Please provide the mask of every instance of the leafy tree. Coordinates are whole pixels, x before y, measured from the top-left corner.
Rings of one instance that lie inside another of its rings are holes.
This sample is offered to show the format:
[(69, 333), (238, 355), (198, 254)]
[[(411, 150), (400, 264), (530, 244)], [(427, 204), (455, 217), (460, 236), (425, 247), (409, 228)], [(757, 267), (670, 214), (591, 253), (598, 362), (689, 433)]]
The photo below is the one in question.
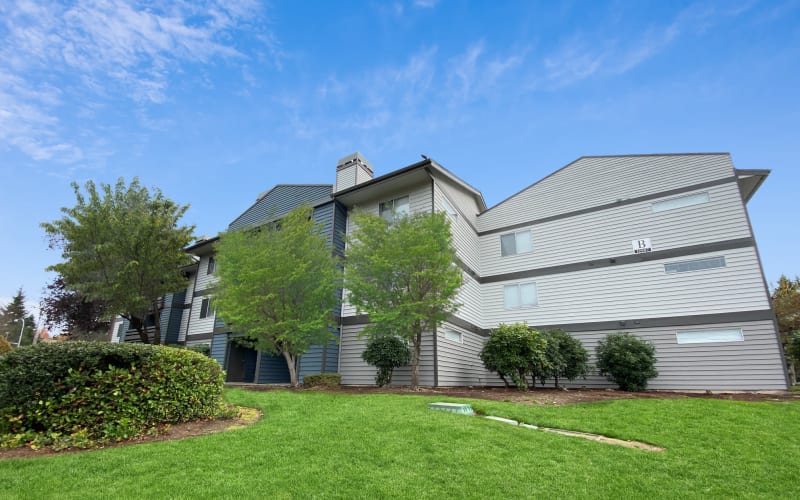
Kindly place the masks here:
[(555, 387), (559, 387), (559, 379), (574, 380), (579, 377), (587, 378), (588, 370), (588, 364), (589, 356), (587, 351), (579, 340), (574, 338), (566, 331), (559, 329), (542, 331), (542, 335), (546, 342), (545, 355), (546, 365), (534, 365), (534, 378), (538, 377), (543, 386), (547, 379), (554, 379)]
[(0, 309), (0, 334), (13, 345), (32, 345), (36, 326), (34, 316), (28, 312), (25, 306), (25, 295), (22, 289), (20, 288), (10, 303)]
[[(72, 184), (77, 201), (76, 207), (61, 209), (65, 217), (42, 225), (50, 239), (50, 248), (61, 249), (64, 262), (48, 267), (60, 275), (69, 288), (88, 300), (104, 303), (107, 312), (119, 312), (138, 333), (143, 343), (161, 343), (159, 302), (163, 294), (186, 287), (186, 279), (180, 268), (192, 260), (183, 250), (192, 240), (193, 226), (179, 225), (179, 221), (189, 207), (177, 204), (164, 196), (158, 188), (151, 192), (141, 186), (137, 177), (128, 186), (121, 177), (115, 186), (100, 184), (99, 191), (92, 180), (86, 183), (84, 196), (76, 182)], [(155, 333), (151, 337), (147, 328), (149, 314), (154, 314)]]
[(649, 342), (626, 332), (618, 332), (607, 335), (598, 345), (596, 349), (597, 357), (597, 367), (601, 375), (605, 375), (607, 379), (619, 385), (620, 389), (627, 391), (640, 391), (646, 389), (648, 380), (657, 376), (655, 351), (655, 347)]
[[(786, 349), (786, 353), (792, 367), (794, 368), (800, 365), (800, 330), (795, 330), (789, 337)], [(792, 369), (794, 376), (796, 377), (796, 369)], [(793, 376), (792, 382), (797, 381)]]
[(800, 357), (792, 356), (792, 333), (800, 330), (800, 277), (796, 277), (792, 280), (782, 274), (772, 294), (772, 304), (776, 315), (780, 337), (785, 349), (789, 366), (790, 378), (793, 384), (797, 379)]
[(284, 357), (288, 367), (292, 386), (298, 386), (298, 359), (313, 345), (324, 344), (334, 337), (330, 331), (336, 327), (333, 312), (338, 303), (338, 290), (341, 284), (339, 264), (320, 229), (311, 218), (312, 207), (302, 206), (290, 212), (277, 224), (262, 226), (256, 229), (233, 231), (223, 234), (216, 246), (217, 274), (219, 278), (215, 292), (215, 303), (217, 312), (227, 325), (243, 335), (243, 340), (254, 347)]
[(108, 314), (106, 310), (106, 305), (103, 301), (88, 299), (76, 291), (69, 288), (61, 276), (57, 276), (46, 288), (46, 294), (42, 301), (42, 311), (47, 325), (58, 328), (71, 340), (98, 340), (105, 337), (109, 327)]
[(410, 342), (412, 346), (411, 375), (412, 388), (419, 387), (419, 367), (423, 332), (433, 331), (459, 308), (455, 298), (462, 281), (461, 271), (454, 263), (455, 251), (451, 243), (449, 222), (443, 213), (423, 213), (396, 218), (390, 225), (384, 218), (358, 212), (352, 219), (356, 228), (348, 239), (347, 266), (345, 273), (346, 287), (349, 292), (348, 300), (361, 312), (367, 312), (371, 322), (364, 330), (363, 335), (395, 335)]
[(0, 355), (5, 354), (3, 353), (9, 352), (13, 349), (10, 343), (5, 337), (0, 337)]
[(408, 365), (411, 359), (411, 351), (404, 340), (392, 335), (375, 335), (368, 339), (366, 348), (362, 354), (362, 359), (369, 364), (376, 367), (378, 370), (376, 374), (376, 384), (380, 387), (390, 384), (394, 368)]
[(510, 387), (508, 376), (519, 390), (528, 389), (527, 376), (537, 370), (549, 370), (549, 364), (545, 353), (547, 342), (538, 331), (530, 329), (527, 325), (520, 323), (510, 325), (502, 324), (492, 331), (491, 336), (482, 349), (480, 356), (486, 369), (497, 373), (504, 382), (506, 387)]

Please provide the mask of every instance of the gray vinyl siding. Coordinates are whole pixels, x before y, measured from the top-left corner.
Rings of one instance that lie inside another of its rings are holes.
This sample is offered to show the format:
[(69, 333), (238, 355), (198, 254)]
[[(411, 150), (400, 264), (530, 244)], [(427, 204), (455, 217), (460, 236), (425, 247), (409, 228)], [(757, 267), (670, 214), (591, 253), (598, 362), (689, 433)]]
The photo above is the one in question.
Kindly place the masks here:
[[(342, 385), (375, 385), (375, 377), (376, 369), (363, 361), (360, 356), (365, 347), (367, 339), (357, 337), (366, 325), (344, 325), (342, 329), (342, 334), (340, 346), (339, 372), (342, 376)], [(433, 343), (433, 336), (426, 333), (423, 337), (420, 366), (420, 385), (427, 386), (434, 386)], [(410, 367), (402, 367), (394, 370), (392, 386), (405, 386), (410, 385)]]
[(627, 255), (632, 253), (631, 240), (649, 238), (655, 251), (674, 249), (687, 246), (750, 237), (750, 233), (737, 185), (732, 182), (704, 189), (710, 196), (709, 203), (656, 213), (651, 210), (651, 201), (642, 202), (589, 213), (516, 229), (514, 231), (530, 230), (533, 238), (533, 252), (523, 254), (501, 257), (500, 238), (504, 232), (480, 236), (480, 255), (482, 276), (489, 276), (527, 269), (531, 269)]
[[(465, 219), (461, 212), (456, 218), (449, 217), (451, 228), (452, 242), (458, 257), (468, 266), (477, 273), (481, 273), (480, 256), (480, 249), (479, 238), (475, 231)], [(451, 206), (458, 209), (463, 213), (463, 209), (454, 198), (448, 195), (435, 183), (434, 192), (434, 205), (437, 211), (445, 211), (442, 200), (447, 199)]]
[(185, 339), (188, 345), (188, 343), (193, 335), (208, 334), (214, 331), (216, 320), (216, 313), (213, 312), (204, 318), (200, 318), (202, 300), (209, 297), (203, 296), (198, 296), (193, 299), (192, 306), (190, 310), (190, 317)]
[(162, 337), (162, 342), (167, 345), (177, 344), (179, 341), (180, 328), (183, 312), (182, 307), (186, 291), (171, 294), (164, 295), (164, 307), (160, 313), (160, 318)]
[(214, 273), (208, 275), (208, 266), (210, 255), (205, 255), (200, 258), (198, 270), (195, 278), (196, 280), (196, 292), (200, 292), (213, 287), (218, 278)]
[(435, 182), (435, 189), (445, 194), (455, 207), (456, 205), (473, 226), (476, 224), (478, 214), (480, 210), (474, 195), (445, 178), (437, 176)]
[[(693, 256), (699, 258), (724, 255), (727, 267), (684, 273), (665, 274), (663, 264), (672, 260), (649, 261), (575, 272), (493, 283), (483, 284), (484, 327), (492, 328), (500, 324), (526, 321), (529, 325), (556, 324), (681, 316), (769, 309), (770, 305), (762, 284), (759, 266), (754, 247)], [(503, 285), (531, 281), (537, 284), (538, 305), (534, 307), (504, 310)]]
[[(471, 386), (503, 385), (502, 381), (497, 375), (487, 371), (484, 367), (479, 355), (486, 342), (487, 338), (475, 334), (449, 323), (444, 323), (437, 332), (438, 376), (439, 386)], [(462, 334), (463, 343), (458, 343), (445, 338), (444, 332), (448, 329), (456, 331)]]
[(511, 221), (522, 222), (521, 218), (537, 219), (593, 207), (671, 189), (675, 189), (726, 177), (733, 176), (733, 166), (729, 155), (725, 154), (701, 155), (625, 156), (613, 157), (589, 157), (581, 158), (483, 213), (478, 218), (478, 231), (486, 231), (505, 226)]
[(225, 368), (225, 360), (228, 341), (228, 334), (217, 334), (212, 337), (210, 348), (210, 357), (214, 359), (219, 363), (221, 367)]
[(483, 308), (483, 290), (481, 285), (467, 273), (462, 273), (462, 285), (455, 300), (460, 306), (456, 313), (456, 316), (482, 328), (484, 321)]
[(315, 204), (331, 196), (332, 192), (332, 185), (277, 185), (262, 198), (246, 210), (229, 225), (228, 229), (233, 230), (260, 224), (282, 216), (303, 203)]
[[(781, 356), (772, 321), (759, 321), (738, 324), (734, 323), (709, 324), (675, 327), (646, 328), (630, 330), (634, 335), (654, 343), (656, 350), (658, 377), (648, 383), (648, 389), (679, 390), (786, 390)], [(689, 344), (677, 344), (676, 331), (721, 329), (742, 328), (745, 341)], [(595, 363), (595, 349), (599, 341), (615, 331), (573, 332), (574, 337), (581, 341), (590, 354), (592, 367)], [(579, 379), (567, 385), (594, 387), (615, 387), (611, 382), (594, 372), (587, 380)]]
[(192, 273), (189, 277), (189, 279), (185, 293), (184, 302), (185, 307), (181, 314), (181, 320), (178, 339), (179, 343), (185, 342), (190, 320), (192, 309), (191, 305), (192, 305), (194, 294), (194, 286), (196, 277), (196, 273)]

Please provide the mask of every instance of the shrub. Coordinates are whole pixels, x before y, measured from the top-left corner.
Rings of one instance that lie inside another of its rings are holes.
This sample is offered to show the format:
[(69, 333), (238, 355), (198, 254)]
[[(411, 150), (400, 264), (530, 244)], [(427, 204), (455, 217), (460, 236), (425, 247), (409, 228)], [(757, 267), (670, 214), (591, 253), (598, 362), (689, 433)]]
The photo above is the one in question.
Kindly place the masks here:
[(218, 416), (226, 409), (222, 397), (223, 373), (216, 361), (185, 349), (137, 344), (106, 344), (90, 342), (58, 342), (21, 348), (0, 357), (0, 434), (32, 434), (59, 439), (63, 443), (90, 443), (124, 439), (156, 428), (160, 425)]
[(12, 345), (11, 345), (5, 337), (0, 337), (0, 354), (1, 354), (12, 351), (13, 349)]
[(186, 347), (186, 349), (190, 350), (191, 351), (196, 352), (208, 357), (210, 356), (210, 345), (206, 344), (197, 344), (199, 345), (195, 345)]
[(607, 335), (605, 339), (600, 342), (596, 349), (597, 357), (597, 367), (601, 375), (605, 375), (607, 379), (617, 384), (620, 389), (627, 391), (640, 391), (646, 389), (648, 380), (657, 376), (655, 350), (651, 343), (626, 332), (618, 332)]
[(315, 387), (330, 388), (335, 388), (339, 386), (341, 382), (341, 375), (337, 373), (331, 373), (329, 374), (313, 374), (304, 376), (303, 381), (303, 386), (309, 388)]
[(375, 379), (376, 384), (380, 387), (390, 384), (394, 368), (402, 366), (408, 365), (411, 359), (411, 351), (405, 341), (393, 335), (376, 335), (369, 338), (366, 348), (362, 354), (362, 359), (369, 364), (378, 368)]
[(512, 325), (502, 324), (492, 332), (480, 355), (486, 369), (497, 373), (508, 387), (511, 387), (506, 377), (510, 377), (518, 389), (523, 390), (528, 389), (527, 376), (537, 370), (543, 370), (548, 368), (549, 364), (545, 356), (546, 341), (538, 331), (530, 329), (524, 324), (517, 323)]
[(588, 371), (588, 364), (589, 356), (587, 351), (579, 340), (574, 338), (566, 331), (559, 329), (542, 331), (542, 336), (546, 341), (545, 353), (546, 365), (534, 365), (534, 378), (539, 378), (543, 386), (547, 379), (553, 379), (555, 387), (559, 387), (559, 379), (574, 380), (579, 377), (586, 378)]

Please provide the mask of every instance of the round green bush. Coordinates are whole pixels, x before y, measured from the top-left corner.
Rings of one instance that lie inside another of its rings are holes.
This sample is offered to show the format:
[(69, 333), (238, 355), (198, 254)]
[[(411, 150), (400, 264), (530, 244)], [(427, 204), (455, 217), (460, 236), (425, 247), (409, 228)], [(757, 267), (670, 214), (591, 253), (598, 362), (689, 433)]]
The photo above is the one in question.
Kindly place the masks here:
[(549, 362), (545, 356), (546, 341), (542, 336), (539, 331), (531, 329), (523, 323), (517, 323), (509, 325), (502, 324), (493, 330), (489, 339), (484, 346), (480, 354), (481, 359), (486, 369), (497, 373), (507, 387), (511, 387), (507, 379), (510, 378), (518, 389), (523, 390), (528, 389), (527, 375), (536, 373), (549, 369)]
[(362, 359), (367, 363), (377, 368), (376, 379), (376, 384), (380, 387), (390, 384), (394, 368), (402, 366), (408, 365), (411, 359), (411, 351), (405, 341), (393, 335), (378, 335), (369, 338), (365, 349), (362, 354)]
[(656, 361), (655, 348), (651, 343), (626, 332), (619, 332), (610, 334), (598, 344), (596, 349), (597, 357), (597, 367), (601, 375), (605, 375), (607, 379), (617, 384), (620, 389), (627, 391), (640, 391), (646, 389), (648, 381), (658, 375), (655, 365)]
[(77, 436), (84, 440), (104, 441), (122, 439), (143, 433), (159, 425), (219, 416), (225, 409), (222, 392), (224, 382), (223, 373), (215, 360), (189, 350), (138, 344), (112, 344), (89, 342), (58, 342), (20, 348), (0, 357), (0, 434), (23, 434), (30, 433), (52, 436)]

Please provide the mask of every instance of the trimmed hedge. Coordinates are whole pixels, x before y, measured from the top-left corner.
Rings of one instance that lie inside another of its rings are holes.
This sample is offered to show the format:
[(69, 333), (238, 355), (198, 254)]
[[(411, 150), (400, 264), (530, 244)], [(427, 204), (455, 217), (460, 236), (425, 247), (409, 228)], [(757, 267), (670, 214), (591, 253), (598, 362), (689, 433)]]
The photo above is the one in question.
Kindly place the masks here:
[(67, 446), (124, 439), (155, 429), (160, 425), (218, 416), (224, 413), (226, 408), (222, 395), (224, 376), (217, 362), (200, 354), (184, 349), (137, 344), (110, 344), (90, 342), (58, 342), (20, 348), (0, 357), (0, 434), (5, 434), (4, 444), (23, 444), (32, 440), (45, 445), (72, 435), (74, 440), (66, 439)]
[(303, 386), (307, 388), (319, 387), (326, 388), (335, 388), (339, 386), (341, 382), (341, 375), (337, 373), (332, 373), (328, 374), (316, 374), (303, 376)]
[(642, 391), (646, 389), (649, 380), (658, 376), (656, 365), (655, 347), (649, 341), (642, 339), (627, 332), (610, 333), (600, 342), (596, 348), (598, 370), (601, 375), (605, 375), (608, 380), (618, 384), (619, 388), (625, 391)]

